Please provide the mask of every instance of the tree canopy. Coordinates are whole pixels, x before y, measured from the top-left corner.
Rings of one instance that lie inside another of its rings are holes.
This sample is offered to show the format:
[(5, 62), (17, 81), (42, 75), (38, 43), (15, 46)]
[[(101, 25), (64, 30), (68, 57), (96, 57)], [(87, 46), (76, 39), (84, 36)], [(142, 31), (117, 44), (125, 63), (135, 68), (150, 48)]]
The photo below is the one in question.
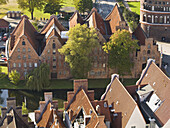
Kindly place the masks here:
[(132, 39), (130, 32), (126, 30), (121, 30), (123, 31), (118, 30), (110, 37), (110, 41), (104, 44), (103, 48), (105, 52), (109, 54), (108, 64), (110, 68), (117, 69), (117, 70), (120, 75), (124, 75), (126, 73), (130, 73), (131, 69), (133, 66), (132, 58), (131, 56), (138, 47), (139, 49), (139, 47), (137, 43), (139, 41)]
[(50, 72), (49, 65), (45, 64), (41, 64), (39, 67), (34, 69), (27, 77), (26, 85), (32, 90), (35, 90), (40, 91), (45, 87), (49, 86), (49, 74)]
[(87, 12), (91, 10), (93, 6), (93, 4), (92, 0), (74, 0), (74, 4), (76, 9), (77, 10), (82, 13), (86, 12), (87, 10)]
[(69, 63), (71, 69), (72, 75), (76, 78), (86, 78), (87, 76), (88, 71), (90, 71), (91, 67), (91, 59), (90, 55), (93, 49), (98, 46), (98, 40), (96, 30), (93, 28), (88, 28), (87, 25), (84, 24), (84, 25), (77, 24), (77, 25), (69, 30), (69, 34), (68, 35), (69, 37), (67, 43), (58, 51), (62, 54), (65, 55), (65, 61)]
[(0, 5), (3, 4), (7, 4), (8, 0), (0, 0)]
[(9, 76), (10, 82), (14, 84), (15, 86), (20, 80), (20, 73), (15, 70), (12, 70), (9, 74)]
[(62, 0), (48, 0), (46, 6), (44, 8), (44, 13), (50, 13), (52, 16), (52, 14), (56, 14), (56, 12), (59, 12), (62, 6), (62, 2), (63, 4)]
[(45, 0), (17, 0), (18, 5), (19, 3), (19, 8), (25, 9), (29, 9), (28, 10), (31, 14), (31, 19), (33, 19), (33, 17), (34, 9), (37, 8), (38, 10), (42, 10), (43, 8), (44, 3), (45, 5)]

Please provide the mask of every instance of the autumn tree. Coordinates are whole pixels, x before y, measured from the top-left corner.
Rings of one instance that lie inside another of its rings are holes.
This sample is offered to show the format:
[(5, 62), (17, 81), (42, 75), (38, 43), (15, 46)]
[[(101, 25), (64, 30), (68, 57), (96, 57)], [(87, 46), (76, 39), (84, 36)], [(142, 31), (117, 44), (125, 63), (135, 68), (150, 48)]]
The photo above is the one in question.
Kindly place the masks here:
[(52, 14), (56, 14), (56, 12), (59, 12), (62, 6), (62, 2), (63, 4), (62, 0), (48, 0), (46, 6), (44, 8), (44, 13), (50, 13), (52, 16)]
[(40, 91), (45, 87), (49, 86), (49, 74), (50, 72), (49, 65), (45, 64), (41, 64), (38, 68), (36, 68), (27, 76), (26, 85), (27, 87), (28, 85), (29, 89), (33, 90)]
[(86, 78), (87, 76), (88, 71), (90, 71), (91, 67), (91, 59), (90, 55), (93, 49), (98, 46), (98, 40), (96, 30), (93, 28), (88, 28), (87, 25), (84, 24), (84, 25), (77, 24), (76, 26), (70, 29), (68, 35), (69, 37), (67, 42), (59, 51), (61, 54), (65, 55), (65, 61), (69, 63), (71, 69), (72, 75), (76, 78)]
[(76, 9), (77, 10), (82, 13), (87, 12), (91, 10), (93, 6), (93, 4), (92, 0), (74, 0), (74, 4)]
[(3, 4), (7, 4), (8, 0), (0, 0), (0, 5)]
[(45, 0), (17, 0), (18, 5), (19, 3), (19, 8), (24, 9), (28, 9), (28, 10), (31, 14), (31, 18), (33, 21), (33, 14), (36, 7), (38, 10), (42, 10), (43, 8), (44, 3), (45, 5)]
[(135, 50), (139, 48), (138, 44), (136, 43), (139, 41), (132, 39), (130, 32), (126, 30), (121, 30), (123, 31), (118, 30), (110, 37), (110, 41), (104, 44), (103, 48), (105, 52), (109, 55), (108, 62), (109, 67), (115, 69), (117, 69), (118, 73), (123, 76), (126, 73), (130, 73), (133, 66), (133, 62), (131, 61), (132, 57), (131, 56), (134, 52)]
[(9, 76), (10, 82), (14, 84), (14, 85), (18, 84), (18, 83), (20, 80), (20, 73), (15, 70), (12, 70), (9, 74)]

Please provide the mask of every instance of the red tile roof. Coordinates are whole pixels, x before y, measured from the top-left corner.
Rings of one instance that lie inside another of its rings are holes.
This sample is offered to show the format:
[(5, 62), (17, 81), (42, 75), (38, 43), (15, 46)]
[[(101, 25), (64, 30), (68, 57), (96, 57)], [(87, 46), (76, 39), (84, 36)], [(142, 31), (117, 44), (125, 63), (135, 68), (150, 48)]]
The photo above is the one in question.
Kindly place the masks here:
[(8, 28), (9, 26), (9, 22), (3, 19), (0, 19), (0, 28)]
[(80, 15), (78, 11), (75, 11), (73, 15), (70, 17), (69, 22), (69, 27), (71, 28), (75, 26), (76, 24), (80, 23), (81, 25), (84, 24), (84, 20), (83, 19)]
[(137, 85), (140, 84), (150, 84), (154, 90), (154, 92), (163, 102), (159, 108), (154, 113), (159, 119), (162, 123), (164, 125), (170, 118), (170, 80), (161, 70), (153, 61), (150, 61), (148, 67), (145, 68), (142, 73), (141, 77), (137, 83)]
[(139, 24), (135, 31), (133, 32), (133, 36), (134, 34), (137, 39), (138, 41), (139, 39), (139, 44), (141, 45), (145, 45), (145, 39), (147, 38), (143, 30), (140, 25), (141, 24)]

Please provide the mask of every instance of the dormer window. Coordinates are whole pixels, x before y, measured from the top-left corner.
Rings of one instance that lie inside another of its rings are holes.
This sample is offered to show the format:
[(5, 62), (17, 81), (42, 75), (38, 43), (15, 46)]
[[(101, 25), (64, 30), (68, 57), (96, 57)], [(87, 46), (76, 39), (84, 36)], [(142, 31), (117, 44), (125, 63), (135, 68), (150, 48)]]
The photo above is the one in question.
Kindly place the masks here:
[(24, 42), (23, 40), (22, 45), (25, 45), (25, 41)]
[(56, 47), (55, 43), (54, 42), (52, 46), (54, 50)]

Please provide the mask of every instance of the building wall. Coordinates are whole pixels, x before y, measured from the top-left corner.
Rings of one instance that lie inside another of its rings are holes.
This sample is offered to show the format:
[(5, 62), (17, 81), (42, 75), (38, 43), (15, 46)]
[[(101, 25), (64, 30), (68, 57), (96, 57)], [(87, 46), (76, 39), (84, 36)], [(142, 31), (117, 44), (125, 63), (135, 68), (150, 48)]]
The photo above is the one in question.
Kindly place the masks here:
[(125, 128), (131, 128), (132, 126), (136, 126), (136, 128), (145, 128), (146, 124), (146, 123), (137, 105), (136, 106), (127, 124)]
[(59, 50), (62, 46), (60, 42), (56, 36), (52, 36), (47, 43), (47, 44), (40, 58), (42, 62), (42, 63), (46, 63), (50, 65), (50, 70), (51, 74), (50, 74), (52, 78), (59, 79), (65, 79), (70, 77), (70, 72), (68, 64), (66, 63), (64, 59), (65, 59), (64, 56), (59, 53), (58, 48)]
[(150, 37), (154, 38), (154, 40), (169, 42), (170, 42), (170, 36), (169, 38), (170, 30), (170, 1), (168, 0), (156, 1), (158, 0), (141, 0), (140, 17), (141, 26), (149, 38)]
[[(8, 71), (11, 72), (13, 70), (17, 70), (17, 72), (19, 72), (21, 76), (21, 80), (22, 79), (26, 78), (24, 76), (34, 68), (39, 65), (39, 59), (38, 55), (34, 49), (33, 48), (29, 41), (28, 41), (26, 36), (22, 35), (24, 36), (20, 37), (19, 42), (14, 48), (10, 57), (9, 56), (8, 65)], [(25, 45), (22, 45), (23, 41), (25, 42)]]
[(158, 51), (158, 47), (155, 43), (152, 38), (147, 38), (145, 41), (145, 45), (141, 45), (140, 48), (139, 52), (138, 50), (137, 53), (138, 54), (134, 55), (134, 67), (132, 71), (132, 76), (136, 78), (138, 78), (140, 75), (143, 69), (146, 65), (148, 58), (152, 58), (155, 59), (155, 63), (159, 65), (160, 61), (160, 52)]

